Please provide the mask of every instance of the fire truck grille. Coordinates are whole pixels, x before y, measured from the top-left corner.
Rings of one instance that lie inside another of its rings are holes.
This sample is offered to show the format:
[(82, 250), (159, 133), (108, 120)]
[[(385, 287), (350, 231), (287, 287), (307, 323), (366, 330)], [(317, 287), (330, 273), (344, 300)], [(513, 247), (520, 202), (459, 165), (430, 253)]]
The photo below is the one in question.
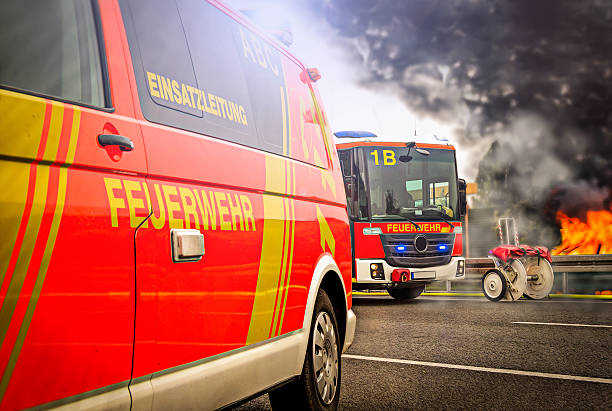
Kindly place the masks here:
[[(388, 235), (380, 235), (385, 253), (385, 259), (391, 265), (398, 267), (427, 267), (448, 264), (451, 259), (455, 235), (452, 233), (416, 233), (412, 234)], [(425, 241), (420, 237), (424, 237), (427, 241), (425, 246)]]

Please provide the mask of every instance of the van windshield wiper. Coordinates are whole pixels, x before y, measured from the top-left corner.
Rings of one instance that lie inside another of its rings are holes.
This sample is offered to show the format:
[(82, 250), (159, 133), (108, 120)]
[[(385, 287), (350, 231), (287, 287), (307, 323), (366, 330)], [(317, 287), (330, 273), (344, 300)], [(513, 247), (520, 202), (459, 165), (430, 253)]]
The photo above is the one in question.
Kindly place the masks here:
[(416, 227), (417, 230), (421, 231), (421, 227), (414, 221), (407, 217), (403, 215), (391, 214), (388, 214), (384, 215), (376, 215), (372, 216), (372, 219), (395, 219), (399, 218), (403, 220), (406, 220)]

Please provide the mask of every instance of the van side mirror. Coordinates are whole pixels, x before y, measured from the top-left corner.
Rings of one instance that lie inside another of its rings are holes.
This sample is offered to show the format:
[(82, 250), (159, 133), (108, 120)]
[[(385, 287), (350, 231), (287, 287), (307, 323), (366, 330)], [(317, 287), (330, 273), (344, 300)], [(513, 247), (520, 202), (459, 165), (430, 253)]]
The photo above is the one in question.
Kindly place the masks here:
[(467, 186), (466, 181), (463, 179), (458, 179), (458, 186), (460, 215), (463, 216), (466, 214), (467, 210), (467, 196), (466, 192)]

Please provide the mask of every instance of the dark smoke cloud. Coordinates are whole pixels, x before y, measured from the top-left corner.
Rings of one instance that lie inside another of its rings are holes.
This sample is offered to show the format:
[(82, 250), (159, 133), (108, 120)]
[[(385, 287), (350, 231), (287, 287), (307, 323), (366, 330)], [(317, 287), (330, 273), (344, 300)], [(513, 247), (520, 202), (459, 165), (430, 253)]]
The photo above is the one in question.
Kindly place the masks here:
[[(440, 120), (456, 124), (460, 147), (477, 145), (486, 137), (494, 137), (494, 143), (483, 148), (487, 153), (479, 166), (478, 181), (482, 188), (482, 200), (488, 205), (512, 210), (530, 221), (554, 221), (555, 211), (564, 206), (567, 213), (580, 215), (587, 209), (609, 207), (612, 190), (612, 0), (312, 0), (365, 66), (363, 84), (369, 87), (394, 86), (411, 109)], [(559, 238), (540, 239), (552, 246)]]

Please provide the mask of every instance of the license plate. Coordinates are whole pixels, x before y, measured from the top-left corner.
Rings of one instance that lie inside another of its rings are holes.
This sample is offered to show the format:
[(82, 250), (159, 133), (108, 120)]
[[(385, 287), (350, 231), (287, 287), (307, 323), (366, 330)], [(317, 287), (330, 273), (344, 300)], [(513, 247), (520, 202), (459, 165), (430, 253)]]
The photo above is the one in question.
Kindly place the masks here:
[(420, 279), (434, 279), (436, 278), (435, 271), (422, 271), (418, 272), (412, 272), (412, 278), (413, 280)]

